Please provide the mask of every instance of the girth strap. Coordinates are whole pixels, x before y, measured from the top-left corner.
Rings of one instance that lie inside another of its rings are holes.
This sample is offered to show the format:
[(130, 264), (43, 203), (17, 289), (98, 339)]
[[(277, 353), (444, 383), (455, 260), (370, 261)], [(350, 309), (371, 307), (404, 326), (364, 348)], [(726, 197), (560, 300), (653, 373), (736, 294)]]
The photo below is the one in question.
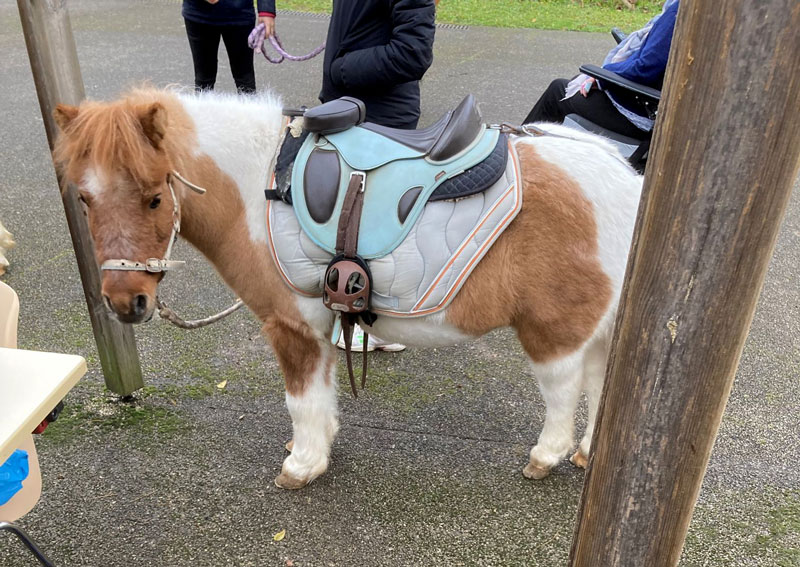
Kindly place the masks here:
[[(337, 230), (336, 252), (348, 258), (356, 258), (359, 230), (363, 206), (366, 175), (364, 172), (357, 171), (352, 173), (345, 196)], [(357, 395), (352, 359), (352, 349), (353, 327), (358, 316), (351, 314), (341, 313), (342, 328), (349, 379), (354, 399)], [(365, 388), (368, 366), (368, 354), (367, 350), (369, 334), (365, 333), (363, 347), (361, 388)]]

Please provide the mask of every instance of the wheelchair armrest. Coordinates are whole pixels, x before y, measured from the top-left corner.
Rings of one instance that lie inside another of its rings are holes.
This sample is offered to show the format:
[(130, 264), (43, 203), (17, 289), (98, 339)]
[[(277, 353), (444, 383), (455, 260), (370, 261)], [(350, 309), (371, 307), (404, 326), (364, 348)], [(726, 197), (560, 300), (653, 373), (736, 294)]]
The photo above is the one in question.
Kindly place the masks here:
[(599, 66), (591, 64), (587, 64), (580, 67), (580, 71), (596, 79), (606, 81), (616, 86), (632, 92), (656, 103), (660, 101), (662, 91), (636, 83), (625, 78), (616, 73), (606, 70)]
[(613, 27), (611, 30), (611, 34), (617, 44), (621, 43), (627, 36), (627, 34), (625, 33), (617, 27)]

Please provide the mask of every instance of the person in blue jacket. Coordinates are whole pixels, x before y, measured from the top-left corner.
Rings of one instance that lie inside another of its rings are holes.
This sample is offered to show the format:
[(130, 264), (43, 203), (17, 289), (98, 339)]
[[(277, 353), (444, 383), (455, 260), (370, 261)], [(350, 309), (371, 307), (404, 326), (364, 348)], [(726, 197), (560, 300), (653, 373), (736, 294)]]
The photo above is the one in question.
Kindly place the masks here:
[(256, 89), (255, 75), (253, 59), (254, 54), (248, 45), (248, 35), (259, 21), (265, 24), (267, 36), (274, 35), (275, 0), (258, 0), (258, 20), (256, 16), (253, 0), (183, 0), (182, 11), (193, 60), (195, 77), (195, 87), (198, 91), (213, 89), (216, 81), (218, 62), (218, 54), (220, 39), (224, 42), (236, 88), (241, 93), (254, 93)]
[(344, 96), (356, 97), (366, 103), (366, 120), (389, 127), (415, 129), (420, 115), (420, 80), (432, 63), (435, 28), (435, 0), (334, 0), (330, 25), (328, 30), (323, 69), (323, 82), (319, 98), (323, 103)]
[[(607, 129), (634, 138), (641, 138), (642, 134), (653, 129), (653, 121), (645, 115), (644, 110), (620, 93), (606, 87), (587, 75), (580, 75), (570, 81), (566, 79), (557, 79), (552, 82), (524, 120), (525, 124), (535, 122), (562, 122), (567, 114), (578, 114)], [(637, 83), (658, 89), (662, 87), (673, 34), (678, 7), (678, 0), (667, 0), (661, 13), (650, 21), (645, 27), (631, 34), (607, 55), (602, 67)]]

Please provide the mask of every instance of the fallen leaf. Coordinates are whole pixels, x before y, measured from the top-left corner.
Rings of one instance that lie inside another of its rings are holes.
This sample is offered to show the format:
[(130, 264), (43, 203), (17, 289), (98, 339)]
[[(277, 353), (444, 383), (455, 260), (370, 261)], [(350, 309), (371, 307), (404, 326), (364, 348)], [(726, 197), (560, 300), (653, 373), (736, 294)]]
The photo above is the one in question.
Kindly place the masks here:
[(273, 540), (277, 542), (283, 540), (286, 534), (286, 530), (284, 529), (280, 531), (273, 535)]
[(294, 567), (294, 563), (293, 560), (287, 559), (285, 565), (287, 567)]
[(217, 384), (216, 387), (219, 389), (223, 389), (225, 388), (227, 384), (227, 380), (223, 380), (223, 381)]

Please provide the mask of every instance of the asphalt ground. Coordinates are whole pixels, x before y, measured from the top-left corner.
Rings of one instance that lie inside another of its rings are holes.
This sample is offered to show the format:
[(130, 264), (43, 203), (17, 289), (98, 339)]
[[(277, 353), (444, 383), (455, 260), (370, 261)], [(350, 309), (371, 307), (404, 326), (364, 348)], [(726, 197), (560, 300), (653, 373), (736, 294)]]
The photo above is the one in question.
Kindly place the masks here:
[[(105, 392), (74, 258), (49, 156), (15, 2), (0, 0), (0, 218), (18, 240), (5, 279), (21, 297), (20, 347), (82, 354), (91, 370), (68, 397), (66, 414), (38, 440), (44, 479), (43, 497), (35, 510), (20, 521), (59, 566), (116, 566), (565, 565), (584, 473), (565, 463), (539, 483), (522, 478), (521, 470), (543, 422), (544, 406), (525, 358), (511, 331), (498, 331), (466, 346), (374, 355), (368, 391), (356, 402), (350, 398), (344, 377), (340, 394), (342, 424), (328, 473), (303, 490), (289, 493), (274, 486), (291, 432), (279, 369), (252, 316), (241, 312), (209, 328), (188, 333), (155, 321), (136, 330), (147, 387), (128, 405)], [(681, 566), (800, 566), (800, 285), (800, 194), (795, 187), (690, 530)], [(487, 121), (520, 121), (552, 78), (573, 75), (580, 63), (599, 61), (613, 42), (604, 34), (442, 27), (437, 32), (434, 64), (423, 82), (423, 125), (430, 123), (470, 92), (478, 98)], [(191, 59), (177, 1), (80, 0), (69, 3), (87, 94), (90, 98), (108, 99), (143, 81), (159, 85), (192, 83)], [(195, 251), (180, 243), (173, 256), (190, 260), (188, 271), (169, 275), (160, 293), (189, 317), (204, 316), (227, 305), (233, 296)], [(304, 64), (257, 65), (259, 88), (273, 87), (290, 105), (314, 104), (321, 77), (320, 58)], [(277, 26), (287, 48), (300, 54), (323, 41), (328, 20), (314, 15), (280, 14)], [(11, 567), (34, 565), (15, 540), (0, 535), (0, 566)], [(234, 90), (225, 55), (221, 55), (218, 89)]]

